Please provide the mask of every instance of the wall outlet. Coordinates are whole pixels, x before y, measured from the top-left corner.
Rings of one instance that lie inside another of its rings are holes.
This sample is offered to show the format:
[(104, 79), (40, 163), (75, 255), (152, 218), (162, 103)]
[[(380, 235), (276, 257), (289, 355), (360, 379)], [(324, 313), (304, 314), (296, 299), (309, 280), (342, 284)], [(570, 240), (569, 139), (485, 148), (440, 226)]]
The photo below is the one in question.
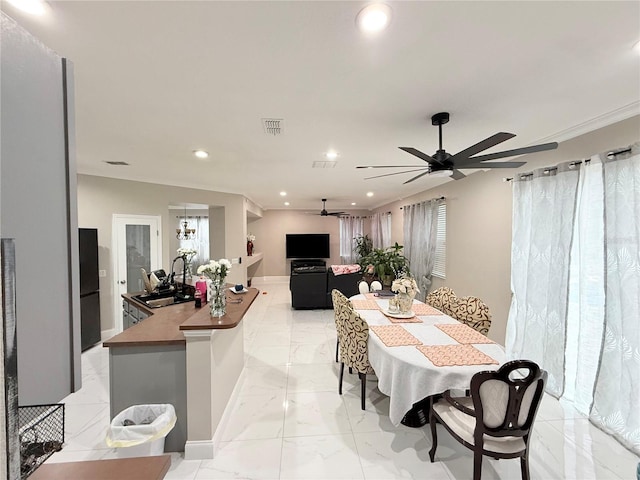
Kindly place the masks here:
[(240, 264), (241, 262), (241, 257), (237, 257), (239, 258), (232, 258), (231, 261), (232, 264)]
[(99, 270), (99, 277), (106, 277), (107, 275), (107, 274), (106, 270)]

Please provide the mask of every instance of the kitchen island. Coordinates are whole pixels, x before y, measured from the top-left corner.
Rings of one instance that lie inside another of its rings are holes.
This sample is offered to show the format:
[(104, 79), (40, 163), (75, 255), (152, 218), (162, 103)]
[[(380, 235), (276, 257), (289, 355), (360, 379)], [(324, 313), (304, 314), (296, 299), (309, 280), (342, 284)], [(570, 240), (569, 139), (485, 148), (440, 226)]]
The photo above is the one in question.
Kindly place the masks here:
[(251, 287), (245, 294), (235, 294), (227, 291), (227, 313), (221, 318), (210, 317), (209, 304), (195, 309), (194, 301), (157, 308), (150, 308), (133, 299), (133, 295), (125, 294), (124, 299), (151, 316), (103, 343), (109, 349), (110, 379), (110, 414), (111, 418), (129, 406), (154, 403), (171, 403), (176, 408), (177, 424), (165, 439), (165, 451), (185, 451), (185, 458), (213, 458), (214, 438), (225, 408), (231, 397), (244, 365), (243, 327), (242, 318), (260, 291)]

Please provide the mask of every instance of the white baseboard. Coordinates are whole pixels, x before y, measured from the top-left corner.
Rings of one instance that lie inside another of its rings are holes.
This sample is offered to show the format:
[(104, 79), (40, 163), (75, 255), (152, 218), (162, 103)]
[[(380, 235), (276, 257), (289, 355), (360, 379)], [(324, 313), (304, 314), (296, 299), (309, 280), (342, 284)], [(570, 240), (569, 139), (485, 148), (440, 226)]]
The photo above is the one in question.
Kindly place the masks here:
[(289, 283), (289, 276), (265, 276), (263, 277), (252, 277), (252, 286), (269, 284), (278, 283)]
[(185, 460), (193, 460), (214, 459), (214, 444), (213, 440), (193, 441), (187, 440), (185, 444), (184, 456)]

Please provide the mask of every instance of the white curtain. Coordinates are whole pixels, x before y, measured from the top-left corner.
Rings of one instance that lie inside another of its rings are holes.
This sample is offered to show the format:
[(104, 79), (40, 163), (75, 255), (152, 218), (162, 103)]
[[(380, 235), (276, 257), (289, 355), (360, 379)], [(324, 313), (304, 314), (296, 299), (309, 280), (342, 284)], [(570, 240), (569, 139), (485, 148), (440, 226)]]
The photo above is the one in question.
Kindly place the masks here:
[(513, 182), (514, 206), (512, 258), (512, 304), (507, 327), (507, 350), (511, 358), (530, 358), (549, 372), (548, 392), (571, 401), (578, 410), (588, 415), (593, 423), (613, 435), (636, 454), (640, 454), (640, 265), (640, 144), (636, 144), (627, 153), (610, 158), (602, 154), (579, 166), (559, 165), (556, 175), (535, 172), (528, 180)]
[(640, 143), (633, 146), (631, 152), (612, 162), (603, 155), (604, 213), (605, 229), (604, 248), (606, 257), (604, 282), (605, 286), (604, 332), (599, 369), (595, 386), (593, 406), (590, 417), (593, 422), (616, 437), (625, 445), (640, 456), (640, 231)]
[(388, 212), (384, 213), (376, 213), (371, 216), (371, 231), (372, 235), (371, 237), (374, 248), (387, 248), (391, 243), (391, 213)]
[[(198, 216), (194, 218), (188, 218), (189, 227), (196, 229), (196, 238), (191, 240), (178, 240), (178, 248), (191, 248), (196, 250), (196, 254), (192, 261), (192, 273), (196, 272), (198, 266), (209, 263), (210, 258), (209, 231), (209, 219), (205, 216)], [(176, 228), (182, 228), (181, 222)], [(181, 218), (179, 222), (183, 221)]]
[(512, 271), (511, 275), (512, 301), (508, 322), (506, 343), (507, 353), (511, 358), (525, 358), (540, 364), (548, 373), (547, 391), (559, 398), (564, 388), (564, 357), (566, 318), (568, 299), (569, 264), (578, 177), (578, 168), (570, 169), (566, 166), (559, 166), (557, 172), (546, 169), (537, 170), (525, 180), (513, 181)]
[(355, 243), (354, 239), (358, 236), (363, 234), (363, 227), (364, 223), (362, 217), (340, 217), (340, 255), (342, 264), (356, 264)]
[(404, 255), (409, 259), (409, 266), (412, 276), (416, 279), (420, 292), (417, 297), (424, 299), (431, 284), (431, 274), (434, 264), (436, 247), (438, 206), (443, 203), (444, 199), (434, 199), (429, 201), (403, 207)]

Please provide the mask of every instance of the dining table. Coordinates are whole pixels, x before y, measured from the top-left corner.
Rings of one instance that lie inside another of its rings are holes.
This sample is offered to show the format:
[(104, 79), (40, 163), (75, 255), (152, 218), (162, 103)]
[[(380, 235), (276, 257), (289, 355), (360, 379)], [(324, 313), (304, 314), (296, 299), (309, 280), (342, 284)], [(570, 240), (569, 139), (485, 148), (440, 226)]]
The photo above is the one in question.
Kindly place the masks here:
[(394, 426), (400, 425), (407, 414), (416, 406), (449, 389), (464, 390), (469, 388), (471, 379), (477, 372), (498, 369), (506, 360), (505, 348), (464, 324), (425, 303), (414, 299), (411, 312), (403, 314), (389, 312), (389, 299), (394, 297), (378, 293), (366, 293), (349, 297), (354, 309), (369, 325), (369, 334), (367, 344), (369, 361), (378, 379), (378, 389), (390, 398), (389, 417)]

